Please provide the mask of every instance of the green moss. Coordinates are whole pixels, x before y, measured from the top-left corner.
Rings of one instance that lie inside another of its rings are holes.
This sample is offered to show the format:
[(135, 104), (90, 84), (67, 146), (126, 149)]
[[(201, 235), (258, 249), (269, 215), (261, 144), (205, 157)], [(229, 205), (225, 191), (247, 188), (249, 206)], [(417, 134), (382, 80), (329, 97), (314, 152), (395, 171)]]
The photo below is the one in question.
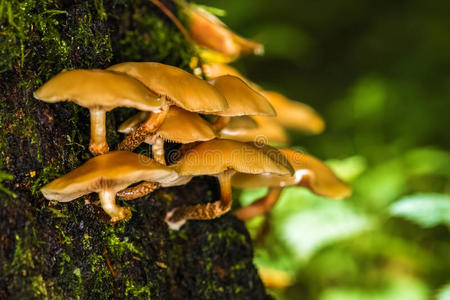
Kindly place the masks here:
[(191, 59), (195, 54), (193, 47), (186, 41), (184, 37), (173, 24), (165, 22), (155, 14), (145, 9), (135, 10), (135, 13), (131, 16), (134, 21), (136, 26), (136, 30), (126, 32), (124, 37), (121, 41), (122, 53), (124, 61), (137, 61), (141, 60), (158, 61), (173, 65), (189, 70), (189, 63)]
[(17, 195), (2, 185), (1, 182), (5, 180), (13, 180), (14, 178), (13, 176), (4, 172), (3, 173), (0, 169), (0, 192), (2, 192), (6, 194), (11, 197), (16, 198), (17, 196)]
[(146, 284), (142, 286), (143, 285), (137, 285), (135, 281), (132, 279), (126, 276), (125, 281), (125, 296), (129, 297), (130, 296), (136, 297), (140, 299), (150, 299), (151, 295), (151, 289), (153, 285), (150, 281)]

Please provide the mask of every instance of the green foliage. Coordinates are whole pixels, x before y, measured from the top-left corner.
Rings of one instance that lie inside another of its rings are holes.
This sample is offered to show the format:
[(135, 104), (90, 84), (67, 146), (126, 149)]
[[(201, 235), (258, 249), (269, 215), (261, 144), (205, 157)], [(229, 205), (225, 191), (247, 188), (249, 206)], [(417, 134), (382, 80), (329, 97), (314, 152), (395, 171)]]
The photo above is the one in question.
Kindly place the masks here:
[[(236, 63), (238, 69), (263, 88), (281, 92), (289, 97), (309, 104), (324, 116), (327, 127), (323, 134), (310, 137), (290, 131), (291, 141), (294, 147), (300, 146), (316, 156), (327, 161), (333, 170), (353, 186), (353, 196), (340, 202), (315, 197), (301, 188), (285, 190), (269, 217), (259, 217), (247, 224), (256, 244), (255, 262), (265, 267), (281, 270), (295, 276), (295, 283), (289, 288), (275, 293), (277, 299), (431, 299), (448, 282), (450, 266), (450, 237), (448, 227), (448, 196), (450, 192), (450, 169), (448, 129), (448, 118), (450, 90), (445, 66), (449, 65), (450, 40), (442, 37), (450, 35), (449, 3), (445, 0), (432, 3), (415, 0), (408, 2), (408, 8), (398, 2), (382, 1), (281, 1), (275, 5), (263, 0), (248, 1), (198, 0), (228, 10), (224, 20), (234, 31), (265, 43), (265, 57), (247, 57)], [(241, 192), (241, 206), (265, 195), (266, 189)]]
[(394, 203), (390, 207), (390, 213), (394, 216), (403, 217), (425, 227), (430, 227), (442, 224), (446, 225), (450, 227), (450, 196), (441, 194), (419, 194), (405, 197)]

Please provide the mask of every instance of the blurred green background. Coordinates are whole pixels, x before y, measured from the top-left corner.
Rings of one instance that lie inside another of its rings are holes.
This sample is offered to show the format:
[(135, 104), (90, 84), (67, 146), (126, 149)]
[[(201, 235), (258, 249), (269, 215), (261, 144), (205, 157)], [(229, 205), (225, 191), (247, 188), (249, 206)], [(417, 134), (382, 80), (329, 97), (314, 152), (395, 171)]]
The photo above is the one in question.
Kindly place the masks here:
[[(278, 91), (293, 99), (309, 104), (322, 114), (327, 123), (326, 132), (316, 137), (290, 132), (293, 145), (326, 161), (339, 175), (353, 186), (353, 196), (343, 201), (335, 201), (315, 196), (301, 188), (287, 188), (268, 219), (259, 218), (247, 224), (255, 240), (255, 263), (263, 268), (281, 271), (291, 281), (285, 289), (272, 289), (271, 293), (278, 299), (350, 300), (355, 299), (450, 299), (450, 150), (450, 1), (422, 1), (300, 0), (251, 0), (205, 0), (194, 2), (223, 9), (227, 14), (220, 18), (239, 34), (264, 42), (267, 53), (262, 57), (246, 57), (233, 64), (249, 78), (265, 88)], [(249, 190), (240, 195), (241, 204), (246, 204), (264, 194), (266, 190)]]

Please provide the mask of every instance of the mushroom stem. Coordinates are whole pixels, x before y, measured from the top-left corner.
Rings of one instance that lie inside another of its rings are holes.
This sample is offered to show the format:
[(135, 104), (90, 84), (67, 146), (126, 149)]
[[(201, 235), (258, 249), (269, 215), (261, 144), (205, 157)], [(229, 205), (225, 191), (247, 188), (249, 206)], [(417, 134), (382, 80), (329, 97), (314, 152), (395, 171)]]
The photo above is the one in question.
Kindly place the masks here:
[(222, 129), (226, 127), (226, 126), (229, 122), (231, 118), (232, 117), (226, 116), (219, 116), (216, 121), (212, 124), (213, 129), (217, 132), (221, 131)]
[(169, 106), (170, 105), (166, 104), (161, 107), (161, 111), (157, 113), (152, 112), (147, 120), (141, 123), (137, 129), (130, 134), (119, 144), (118, 149), (125, 151), (132, 151), (138, 147), (145, 139), (148, 136), (157, 130), (161, 125), (164, 121), (169, 110)]
[(204, 204), (199, 204), (191, 206), (181, 206), (172, 210), (166, 214), (165, 220), (171, 229), (177, 230), (184, 224), (186, 220), (206, 220), (218, 218), (230, 210), (232, 202), (231, 185), (231, 178), (235, 171), (233, 170), (229, 170), (217, 175), (216, 175), (219, 181), (221, 192), (221, 199), (212, 203)]
[(106, 191), (99, 192), (99, 196), (101, 205), (104, 211), (111, 217), (110, 221), (113, 222), (129, 219), (131, 216), (131, 212), (128, 208), (122, 207), (117, 205), (115, 199), (116, 193), (113, 191), (108, 190)]
[(128, 188), (125, 189), (117, 193), (117, 197), (118, 196), (120, 200), (131, 200), (145, 196), (149, 194), (155, 190), (160, 187), (160, 184), (155, 182), (143, 182), (135, 186)]
[(255, 217), (263, 214), (267, 212), (275, 205), (279, 198), (283, 188), (279, 187), (273, 187), (269, 189), (268, 194), (264, 197), (257, 200), (251, 204), (238, 210), (234, 213), (236, 217), (245, 222)]
[(159, 163), (163, 165), (166, 165), (164, 149), (164, 139), (163, 139), (160, 137), (155, 136), (154, 142), (152, 145), (152, 149), (153, 159)]
[(106, 139), (106, 111), (99, 107), (95, 107), (90, 109), (91, 128), (91, 133), (89, 151), (94, 155), (98, 155), (106, 153), (110, 150), (109, 149)]

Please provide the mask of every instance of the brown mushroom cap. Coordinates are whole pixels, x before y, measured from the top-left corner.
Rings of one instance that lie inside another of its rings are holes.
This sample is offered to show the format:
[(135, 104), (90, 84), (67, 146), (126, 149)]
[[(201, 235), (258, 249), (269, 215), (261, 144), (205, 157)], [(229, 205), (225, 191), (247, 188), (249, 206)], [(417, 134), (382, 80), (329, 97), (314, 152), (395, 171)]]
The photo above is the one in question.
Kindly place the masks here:
[(105, 190), (116, 191), (121, 190), (134, 183), (141, 181), (168, 182), (174, 181), (177, 177), (176, 171), (157, 163), (145, 156), (130, 152), (120, 151), (114, 151), (106, 154), (94, 157), (79, 167), (44, 186), (41, 191), (46, 198), (50, 200), (56, 200), (62, 202), (67, 202), (93, 192), (100, 192)]
[(295, 176), (281, 176), (265, 174), (252, 175), (239, 173), (234, 175), (232, 179), (232, 186), (239, 188), (253, 188), (269, 186), (270, 187), (281, 187), (297, 185), (307, 187), (313, 192), (317, 194), (332, 198), (343, 198), (348, 196), (352, 193), (350, 187), (339, 179), (326, 165), (317, 159), (309, 155), (288, 149), (280, 149), (294, 168), (295, 172)]
[(207, 64), (203, 64), (202, 67), (203, 71), (204, 71), (206, 76), (210, 78), (215, 78), (221, 76), (227, 75), (231, 75), (239, 78), (244, 81), (248, 84), (247, 80), (245, 78), (238, 70), (231, 66), (227, 64), (213, 63), (209, 63)]
[[(180, 108), (172, 106), (170, 109), (165, 119), (159, 128), (154, 134), (159, 137), (163, 138), (164, 140), (179, 143), (190, 143), (198, 141), (205, 141), (213, 139), (217, 136), (216, 135), (210, 124), (198, 115), (198, 114), (186, 111)], [(148, 118), (148, 113), (144, 112), (140, 112), (123, 123), (119, 128), (119, 132), (125, 133), (129, 133), (138, 126), (139, 123)]]
[(153, 62), (128, 62), (111, 66), (107, 69), (110, 70), (125, 73), (137, 79), (154, 92), (159, 95), (164, 95), (175, 105), (189, 111), (204, 113), (210, 113), (223, 111), (228, 108), (228, 104), (225, 98), (213, 87), (206, 82), (183, 70), (176, 67)]
[(231, 169), (243, 173), (259, 174), (262, 173), (272, 173), (286, 175), (293, 174), (293, 170), (290, 165), (282, 162), (284, 157), (277, 149), (267, 146), (263, 149), (257, 147), (250, 143), (243, 143), (231, 140), (219, 139), (213, 140), (201, 143), (194, 147), (175, 164), (174, 168), (180, 176), (216, 175)]
[(120, 106), (131, 107), (146, 111), (158, 111), (164, 101), (159, 97), (153, 93), (137, 80), (129, 76), (123, 74), (105, 70), (91, 70), (77, 69), (79, 70), (65, 71), (61, 72), (48, 81), (34, 93), (34, 97), (40, 100), (51, 103), (68, 100), (76, 103), (81, 106), (89, 108), (94, 107), (102, 107), (107, 111)]
[(208, 82), (222, 93), (226, 99), (229, 105), (227, 110), (213, 114), (224, 116), (233, 116), (252, 115), (271, 116), (275, 116), (276, 112), (268, 100), (262, 95), (250, 87), (243, 81), (237, 77), (229, 75), (225, 75), (213, 79)]
[(231, 60), (235, 59), (241, 54), (252, 53), (260, 55), (264, 53), (264, 49), (263, 45), (243, 38), (228, 29), (224, 23), (222, 22), (215, 16), (200, 7), (191, 5), (182, 0), (175, 0), (183, 9), (185, 14), (189, 16), (188, 22), (190, 34), (193, 40), (198, 44), (228, 56)]
[[(233, 117), (231, 122), (224, 128), (220, 132), (220, 137), (226, 139), (232, 139), (237, 141), (246, 142), (252, 142), (274, 144), (285, 144), (289, 141), (287, 134), (285, 130), (274, 118), (270, 117), (265, 117), (255, 116), (251, 118), (256, 122), (256, 127), (252, 128), (249, 126), (240, 126), (240, 128), (238, 123), (233, 124)], [(246, 123), (241, 125), (247, 125)]]
[(261, 93), (266, 97), (276, 110), (277, 114), (277, 121), (284, 126), (293, 129), (313, 133), (319, 133), (323, 131), (325, 127), (325, 124), (321, 116), (313, 109), (307, 105), (299, 102), (290, 100), (279, 93), (271, 91), (262, 91)]

